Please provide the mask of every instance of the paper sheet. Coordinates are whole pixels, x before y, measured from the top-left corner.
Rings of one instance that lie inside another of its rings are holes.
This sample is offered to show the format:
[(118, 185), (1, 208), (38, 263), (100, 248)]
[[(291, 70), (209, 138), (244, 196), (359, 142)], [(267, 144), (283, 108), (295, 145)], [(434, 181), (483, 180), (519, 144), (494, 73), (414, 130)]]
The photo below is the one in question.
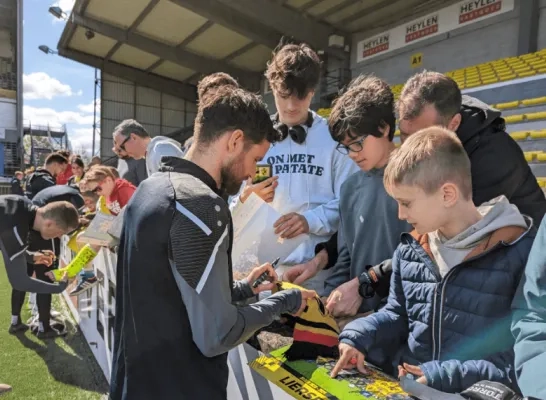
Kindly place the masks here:
[(236, 206), (232, 213), (234, 229), (234, 235), (232, 255), (234, 275), (236, 279), (243, 279), (255, 267), (267, 262), (272, 262), (279, 256), (280, 264), (301, 244), (310, 238), (307, 234), (301, 235), (292, 239), (282, 239), (274, 233), (273, 225), (282, 215), (258, 196), (252, 193), (245, 202)]

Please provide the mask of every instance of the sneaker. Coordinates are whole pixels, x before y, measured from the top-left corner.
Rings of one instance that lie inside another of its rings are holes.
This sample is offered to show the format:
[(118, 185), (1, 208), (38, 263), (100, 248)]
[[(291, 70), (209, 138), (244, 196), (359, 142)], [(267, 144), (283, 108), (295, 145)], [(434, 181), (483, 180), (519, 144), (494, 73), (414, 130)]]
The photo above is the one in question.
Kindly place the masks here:
[(78, 284), (76, 288), (75, 288), (70, 292), (70, 296), (76, 296), (97, 285), (100, 281), (95, 275), (89, 276), (85, 275), (80, 277), (80, 279)]
[[(9, 334), (15, 334), (22, 333), (26, 332), (29, 328), (29, 326), (21, 322), (20, 322), (16, 324), (10, 324), (9, 331), (8, 329)], [(0, 392), (1, 394), (1, 390)]]
[(9, 385), (0, 383), (0, 395), (4, 394), (5, 393), (10, 392), (12, 389), (13, 388)]
[(50, 312), (50, 318), (56, 320), (60, 320), (62, 318), (62, 314), (61, 313), (57, 311), (52, 309)]
[(63, 337), (67, 334), (66, 330), (61, 331), (51, 327), (42, 331), (38, 331), (35, 336), (39, 339), (54, 339), (58, 337)]
[[(55, 330), (63, 332), (67, 330), (64, 324), (55, 320), (50, 320), (50, 326), (44, 330), (47, 330), (51, 328), (55, 329)], [(37, 319), (30, 327), (31, 332), (36, 335), (39, 333), (39, 322)]]

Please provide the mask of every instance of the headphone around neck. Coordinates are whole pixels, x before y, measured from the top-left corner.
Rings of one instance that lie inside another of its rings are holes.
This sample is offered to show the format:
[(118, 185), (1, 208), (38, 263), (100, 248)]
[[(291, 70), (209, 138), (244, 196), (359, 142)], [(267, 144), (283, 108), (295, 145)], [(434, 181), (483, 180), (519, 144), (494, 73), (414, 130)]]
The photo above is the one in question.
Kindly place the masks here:
[(304, 124), (291, 127), (289, 127), (285, 124), (280, 122), (278, 113), (274, 114), (273, 119), (274, 123), (274, 127), (281, 133), (281, 141), (285, 140), (289, 135), (294, 142), (298, 144), (303, 144), (307, 138), (308, 129), (312, 127), (314, 120), (312, 112), (308, 110), (308, 116), (306, 121)]

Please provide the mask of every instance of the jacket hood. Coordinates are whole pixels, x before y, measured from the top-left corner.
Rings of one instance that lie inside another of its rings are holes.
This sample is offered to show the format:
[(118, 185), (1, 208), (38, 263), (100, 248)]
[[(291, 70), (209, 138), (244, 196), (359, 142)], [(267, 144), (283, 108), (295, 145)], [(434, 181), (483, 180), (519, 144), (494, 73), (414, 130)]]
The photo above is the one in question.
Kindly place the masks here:
[(479, 100), (470, 96), (462, 95), (462, 101), (461, 114), (462, 118), (461, 123), (457, 131), (459, 137), (463, 144), (492, 124), (500, 124), (504, 125), (504, 121), (501, 117), (501, 112), (493, 108)]
[[(483, 204), (478, 209), (483, 218), (478, 222), (456, 236), (447, 240), (439, 238), (436, 232), (430, 234), (420, 235), (415, 231), (411, 232), (411, 237), (418, 242), (432, 259), (444, 256), (448, 253), (467, 250), (463, 259), (476, 257), (499, 244), (509, 246), (517, 242), (531, 230), (533, 226), (532, 219), (521, 214), (515, 205), (509, 203), (505, 196), (500, 196), (488, 202)], [(407, 243), (412, 240), (405, 236), (402, 240)]]

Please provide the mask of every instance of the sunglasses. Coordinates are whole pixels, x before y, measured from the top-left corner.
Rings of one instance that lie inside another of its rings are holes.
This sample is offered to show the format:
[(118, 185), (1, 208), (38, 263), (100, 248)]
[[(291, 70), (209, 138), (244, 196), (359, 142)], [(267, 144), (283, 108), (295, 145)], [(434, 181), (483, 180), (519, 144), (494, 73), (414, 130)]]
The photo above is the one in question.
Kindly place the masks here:
[(99, 185), (98, 185), (93, 189), (90, 191), (93, 193), (97, 193), (101, 191), (102, 191), (102, 187)]
[(130, 133), (123, 141), (120, 145), (119, 148), (120, 150), (121, 148), (121, 150), (126, 152), (125, 145), (130, 139), (131, 137)]

